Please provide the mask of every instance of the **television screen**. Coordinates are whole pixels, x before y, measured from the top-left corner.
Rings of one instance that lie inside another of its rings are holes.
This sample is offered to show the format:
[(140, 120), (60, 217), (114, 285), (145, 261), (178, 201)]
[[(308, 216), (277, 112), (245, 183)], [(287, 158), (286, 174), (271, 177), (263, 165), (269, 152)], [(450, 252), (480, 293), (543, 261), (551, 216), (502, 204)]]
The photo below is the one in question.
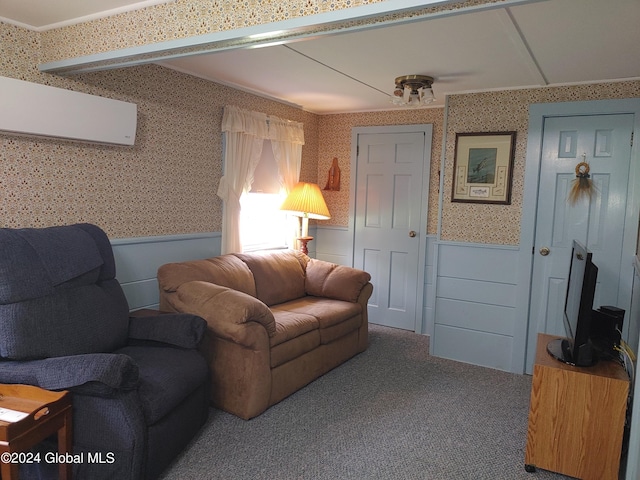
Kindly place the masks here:
[(567, 282), (567, 287), (564, 310), (564, 325), (567, 338), (548, 346), (548, 350), (553, 356), (566, 363), (579, 366), (587, 366), (592, 365), (597, 361), (590, 338), (594, 297), (598, 270), (596, 266), (592, 261), (592, 253), (582, 244), (574, 239), (572, 246), (571, 260)]
[(592, 254), (579, 242), (574, 240), (572, 250), (567, 287), (564, 310), (564, 323), (566, 335), (570, 341), (575, 338), (580, 316), (586, 313), (581, 311), (581, 307), (584, 307), (584, 302), (581, 301), (585, 284), (584, 279), (587, 266), (587, 262), (591, 262)]

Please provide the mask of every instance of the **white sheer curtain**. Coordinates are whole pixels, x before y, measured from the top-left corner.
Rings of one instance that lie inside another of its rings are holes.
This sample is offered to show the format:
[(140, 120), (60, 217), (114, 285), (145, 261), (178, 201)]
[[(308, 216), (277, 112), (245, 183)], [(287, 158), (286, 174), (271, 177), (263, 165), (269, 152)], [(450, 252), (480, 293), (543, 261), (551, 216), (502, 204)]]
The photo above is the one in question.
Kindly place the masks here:
[(220, 180), (217, 194), (223, 201), (222, 235), (221, 254), (242, 252), (242, 246), (240, 232), (240, 199), (243, 193), (249, 190), (252, 181), (255, 168), (260, 158), (262, 150), (263, 140), (268, 137), (267, 115), (260, 113), (243, 110), (233, 106), (226, 106), (223, 113), (222, 130), (226, 134), (225, 143), (225, 159), (224, 174)]
[[(301, 164), (302, 147), (304, 143), (304, 139), (303, 124), (296, 122), (285, 120), (273, 116), (269, 118), (269, 137), (271, 141), (273, 153), (278, 166), (279, 174), (281, 185), (287, 196), (299, 180)], [(299, 223), (299, 217), (289, 216), (287, 237), (291, 248), (297, 248), (297, 242)]]
[[(255, 169), (260, 159), (264, 139), (270, 139), (277, 164), (281, 183), (287, 194), (298, 181), (300, 172), (302, 148), (304, 143), (303, 124), (282, 119), (261, 113), (244, 110), (234, 106), (225, 106), (221, 128), (226, 137), (224, 174), (220, 181), (217, 195), (224, 201), (223, 216), (221, 254), (242, 252), (242, 246), (240, 230), (240, 197), (250, 189)], [(292, 229), (291, 238), (295, 241), (295, 234)]]

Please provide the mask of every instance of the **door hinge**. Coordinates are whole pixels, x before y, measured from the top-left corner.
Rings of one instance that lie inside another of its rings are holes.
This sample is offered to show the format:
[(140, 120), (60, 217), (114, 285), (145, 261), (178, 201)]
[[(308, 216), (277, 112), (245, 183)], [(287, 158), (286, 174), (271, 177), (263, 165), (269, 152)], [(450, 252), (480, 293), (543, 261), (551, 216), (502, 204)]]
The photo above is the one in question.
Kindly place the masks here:
[(631, 141), (630, 145), (633, 146), (634, 136), (634, 131), (632, 131), (631, 134)]

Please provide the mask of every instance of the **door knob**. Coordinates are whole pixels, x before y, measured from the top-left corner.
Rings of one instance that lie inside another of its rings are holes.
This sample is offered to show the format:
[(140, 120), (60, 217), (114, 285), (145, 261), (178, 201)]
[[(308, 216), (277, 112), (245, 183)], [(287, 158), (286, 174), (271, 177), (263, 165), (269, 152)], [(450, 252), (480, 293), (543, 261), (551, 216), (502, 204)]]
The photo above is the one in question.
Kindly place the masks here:
[(412, 230), (409, 233), (409, 237), (414, 238), (412, 237), (416, 237), (416, 232)]
[(550, 252), (550, 249), (547, 247), (542, 247), (539, 251), (539, 253), (543, 256), (548, 256)]

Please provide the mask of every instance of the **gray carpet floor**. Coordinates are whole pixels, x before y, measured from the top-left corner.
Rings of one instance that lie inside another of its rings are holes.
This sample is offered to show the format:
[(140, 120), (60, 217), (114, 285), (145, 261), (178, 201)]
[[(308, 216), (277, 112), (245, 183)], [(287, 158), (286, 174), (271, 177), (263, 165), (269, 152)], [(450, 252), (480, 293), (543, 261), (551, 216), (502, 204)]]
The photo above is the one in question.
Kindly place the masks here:
[(250, 421), (246, 421), (212, 408), (207, 425), (163, 475), (162, 479), (281, 480), (480, 480), (531, 480), (564, 479), (568, 477), (541, 470), (531, 473), (524, 472), (524, 459), (531, 378), (429, 356), (429, 337), (371, 324), (369, 349), (345, 363)]

